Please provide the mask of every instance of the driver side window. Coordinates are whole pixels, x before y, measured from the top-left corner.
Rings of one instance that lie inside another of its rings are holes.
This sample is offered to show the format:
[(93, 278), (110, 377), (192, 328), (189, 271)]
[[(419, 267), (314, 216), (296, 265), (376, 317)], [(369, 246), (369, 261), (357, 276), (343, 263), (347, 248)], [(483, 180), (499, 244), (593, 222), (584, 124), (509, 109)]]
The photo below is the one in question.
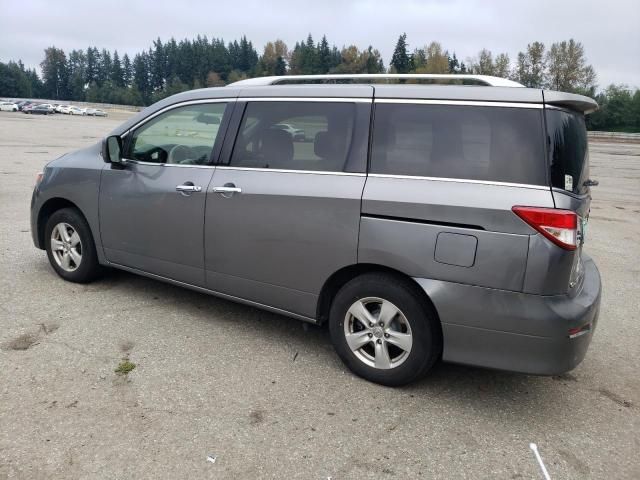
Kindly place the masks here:
[(205, 165), (210, 162), (212, 152), (224, 114), (227, 103), (212, 103), (188, 105), (173, 109), (157, 116), (144, 124), (133, 132), (127, 147), (126, 158), (146, 162), (162, 164)]

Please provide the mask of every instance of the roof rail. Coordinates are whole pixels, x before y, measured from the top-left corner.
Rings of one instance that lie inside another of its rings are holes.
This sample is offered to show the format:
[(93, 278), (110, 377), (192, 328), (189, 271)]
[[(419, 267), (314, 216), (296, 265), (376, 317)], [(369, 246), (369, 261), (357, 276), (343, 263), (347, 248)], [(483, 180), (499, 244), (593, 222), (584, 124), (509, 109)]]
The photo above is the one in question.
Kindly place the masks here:
[(447, 80), (454, 81), (458, 80), (475, 82), (477, 84), (487, 86), (516, 87), (523, 87), (523, 85), (514, 81), (498, 77), (484, 75), (464, 74), (328, 74), (324, 75), (299, 75), (269, 76), (252, 78), (238, 81), (230, 84), (236, 86), (263, 86), (283, 84), (310, 83), (336, 83), (336, 81), (346, 81), (350, 80), (354, 83), (371, 83), (366, 80), (372, 81), (397, 80), (407, 79), (420, 80), (431, 80), (436, 81)]

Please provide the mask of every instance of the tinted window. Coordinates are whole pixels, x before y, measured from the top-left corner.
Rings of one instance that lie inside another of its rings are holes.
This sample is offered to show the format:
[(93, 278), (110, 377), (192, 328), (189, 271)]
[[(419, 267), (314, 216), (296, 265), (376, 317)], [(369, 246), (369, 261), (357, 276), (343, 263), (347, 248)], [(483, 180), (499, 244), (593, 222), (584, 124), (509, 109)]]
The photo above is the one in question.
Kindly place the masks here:
[(226, 106), (225, 103), (191, 105), (175, 108), (152, 119), (134, 131), (128, 146), (127, 158), (146, 162), (201, 165), (209, 163), (213, 147), (217, 137)]
[(247, 105), (235, 145), (230, 164), (241, 167), (343, 172), (348, 158), (354, 132), (356, 105), (351, 103), (310, 102), (252, 102)]
[(371, 166), (372, 173), (451, 178), (545, 185), (546, 179), (541, 110), (518, 108), (441, 105), (384, 104), (376, 104)]
[(589, 177), (587, 135), (584, 116), (551, 109), (546, 109), (546, 115), (550, 152), (551, 176), (552, 186), (579, 194), (586, 193), (586, 188), (583, 184)]

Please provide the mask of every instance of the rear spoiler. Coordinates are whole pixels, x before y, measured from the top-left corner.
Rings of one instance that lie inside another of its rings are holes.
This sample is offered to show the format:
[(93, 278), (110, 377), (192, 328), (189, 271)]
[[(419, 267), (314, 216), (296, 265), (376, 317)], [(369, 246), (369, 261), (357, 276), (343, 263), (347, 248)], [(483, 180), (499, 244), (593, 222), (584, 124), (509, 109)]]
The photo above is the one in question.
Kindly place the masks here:
[(586, 115), (593, 112), (598, 109), (598, 105), (596, 101), (589, 97), (581, 95), (549, 90), (544, 90), (542, 91), (544, 103), (548, 105), (552, 105), (560, 107), (564, 107), (572, 110), (580, 112)]

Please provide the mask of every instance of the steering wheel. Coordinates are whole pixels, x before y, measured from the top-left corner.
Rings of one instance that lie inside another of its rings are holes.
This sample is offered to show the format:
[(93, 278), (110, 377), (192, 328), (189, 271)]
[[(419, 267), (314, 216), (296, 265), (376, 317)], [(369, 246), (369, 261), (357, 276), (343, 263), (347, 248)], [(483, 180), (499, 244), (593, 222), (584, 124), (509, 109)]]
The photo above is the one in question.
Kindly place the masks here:
[(168, 164), (185, 164), (194, 163), (193, 157), (194, 157), (193, 153), (191, 148), (183, 145), (176, 145), (171, 148), (168, 154), (167, 161)]

